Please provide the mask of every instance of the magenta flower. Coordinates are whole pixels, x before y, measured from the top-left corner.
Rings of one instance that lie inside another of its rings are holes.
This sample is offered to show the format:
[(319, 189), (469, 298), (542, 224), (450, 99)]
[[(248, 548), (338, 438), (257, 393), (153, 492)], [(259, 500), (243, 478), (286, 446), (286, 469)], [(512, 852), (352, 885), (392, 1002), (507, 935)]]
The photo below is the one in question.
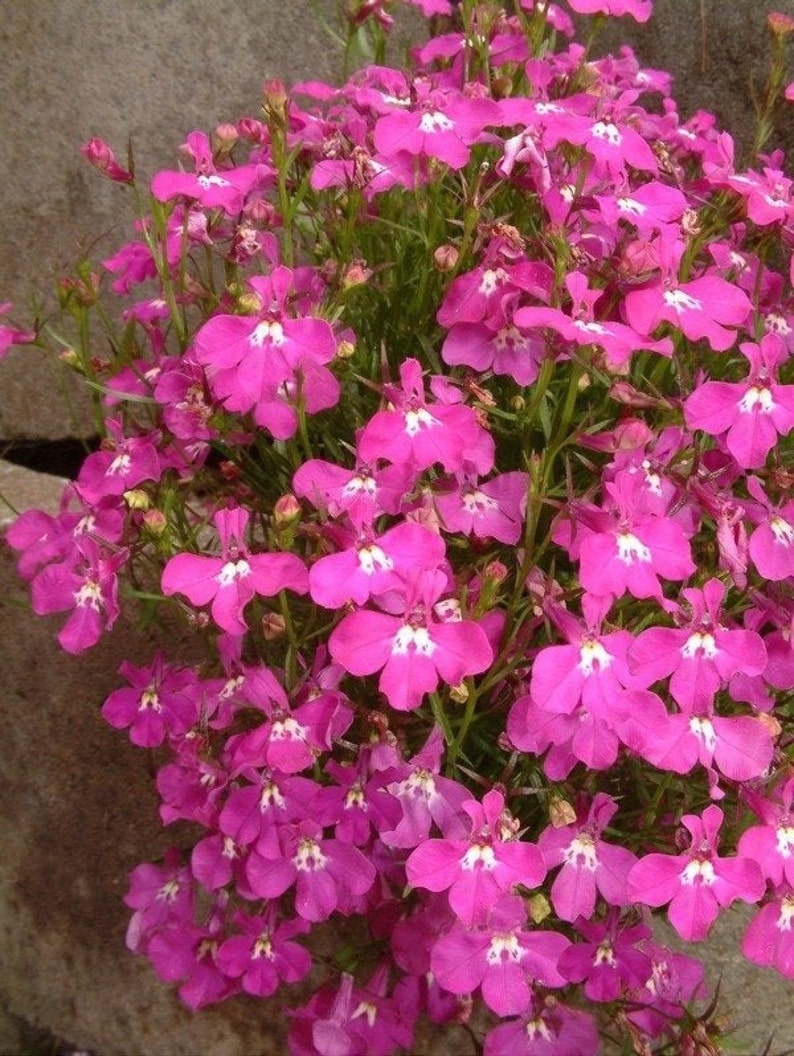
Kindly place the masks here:
[(430, 839), (419, 845), (411, 854), (406, 863), (406, 875), (411, 886), (438, 892), (448, 890), (449, 904), (464, 925), (473, 925), (481, 921), (502, 893), (509, 893), (515, 885), (531, 888), (541, 884), (546, 872), (540, 853), (535, 845), (515, 838), (512, 819), (506, 809), (503, 795), (495, 789), (485, 794), (481, 804), (472, 798), (461, 806), (471, 819), (471, 834), (468, 840)]
[(130, 728), (130, 742), (145, 747), (154, 747), (162, 743), (167, 735), (179, 736), (187, 732), (199, 717), (199, 710), (194, 696), (190, 691), (196, 684), (195, 672), (187, 668), (179, 668), (166, 662), (160, 652), (148, 667), (136, 667), (125, 660), (118, 671), (129, 683), (131, 688), (114, 690), (108, 697), (102, 707), (102, 715), (109, 724), (118, 729)]
[(526, 906), (518, 896), (507, 894), (500, 897), (480, 925), (468, 928), (458, 921), (434, 944), (431, 957), (431, 971), (441, 987), (458, 995), (471, 994), (480, 986), (485, 1004), (500, 1017), (524, 1013), (531, 1003), (532, 984), (536, 983), (544, 987), (562, 987), (567, 979), (556, 970), (559, 957), (570, 945), (570, 940), (559, 934), (538, 929), (526, 930)]
[(154, 197), (161, 201), (167, 201), (179, 195), (198, 200), (205, 208), (221, 208), (230, 216), (240, 213), (247, 195), (262, 179), (266, 172), (265, 168), (254, 165), (246, 165), (219, 171), (214, 163), (208, 135), (200, 131), (193, 131), (187, 136), (186, 151), (195, 161), (195, 173), (176, 170), (162, 170), (154, 176), (151, 187)]
[(794, 979), (794, 893), (789, 886), (761, 908), (749, 924), (742, 941), (742, 952), (746, 958), (757, 964), (776, 968), (785, 978)]
[(222, 942), (217, 952), (217, 965), (224, 974), (232, 978), (239, 978), (244, 992), (260, 997), (266, 997), (276, 992), (280, 984), (298, 982), (308, 974), (312, 965), (310, 953), (301, 945), (293, 941), (294, 936), (306, 933), (309, 926), (306, 921), (299, 919), (277, 923), (275, 909), (272, 905), (267, 913), (260, 916), (251, 916), (241, 911), (234, 912), (233, 923), (240, 931)]
[(547, 869), (562, 866), (552, 885), (550, 899), (559, 918), (573, 923), (579, 916), (589, 919), (594, 913), (597, 891), (609, 905), (620, 906), (628, 904), (626, 889), (626, 876), (637, 860), (636, 856), (626, 849), (604, 841), (600, 835), (619, 807), (613, 798), (604, 793), (597, 793), (586, 812), (581, 807), (577, 814), (577, 820), (574, 824), (557, 827), (549, 826), (539, 835), (538, 846)]
[(318, 509), (326, 511), (333, 518), (346, 513), (356, 528), (368, 527), (380, 513), (395, 514), (399, 512), (403, 497), (410, 491), (413, 475), (409, 466), (398, 464), (379, 469), (361, 462), (352, 470), (323, 460), (313, 459), (302, 463), (293, 476), (293, 490), (297, 497), (306, 499)]
[(650, 18), (652, 11), (652, 0), (568, 0), (569, 6), (579, 14), (593, 14), (602, 13), (609, 16), (620, 17), (628, 14), (640, 23), (644, 23)]
[(205, 368), (213, 394), (230, 410), (245, 413), (252, 410), (255, 422), (266, 428), (278, 441), (290, 438), (297, 430), (299, 404), (311, 415), (335, 405), (339, 397), (339, 383), (326, 365), (335, 356), (337, 341), (327, 320), (305, 314), (295, 319), (288, 313), (298, 289), (298, 274), (283, 266), (277, 266), (268, 277), (258, 276), (247, 281), (262, 305), (257, 315), (216, 315), (209, 319), (195, 335), (195, 358)]
[(295, 554), (286, 553), (251, 554), (243, 540), (250, 515), (246, 509), (238, 508), (218, 511), (213, 518), (220, 537), (222, 557), (211, 557), (183, 552), (170, 559), (163, 571), (161, 584), (164, 595), (183, 594), (196, 606), (211, 604), (212, 617), (221, 629), (233, 635), (242, 635), (248, 629), (243, 617), (244, 606), (257, 594), (270, 597), (285, 589), (301, 594), (308, 591), (308, 576), (305, 566)]
[(721, 605), (726, 593), (724, 583), (712, 578), (701, 589), (687, 588), (682, 592), (691, 609), (691, 617), (683, 628), (650, 627), (637, 637), (628, 652), (629, 669), (637, 683), (645, 687), (670, 676), (669, 689), (676, 702), (687, 714), (708, 712), (718, 691), (737, 673), (753, 676), (764, 672), (767, 662), (766, 648), (757, 632), (724, 626), (721, 616)]
[(769, 333), (757, 344), (745, 341), (739, 348), (750, 364), (750, 372), (743, 382), (706, 381), (699, 385), (683, 404), (687, 426), (691, 429), (700, 429), (712, 435), (724, 437), (726, 448), (742, 468), (758, 468), (764, 466), (768, 453), (777, 443), (778, 435), (785, 436), (794, 428), (794, 385), (782, 385), (776, 381), (777, 368), (790, 357), (778, 335)]
[(757, 526), (750, 537), (748, 545), (748, 553), (761, 576), (770, 581), (779, 582), (794, 576), (794, 500), (790, 500), (776, 507), (769, 499), (757, 478), (750, 476), (747, 480), (747, 488), (759, 506), (749, 505), (749, 514)]
[(778, 792), (774, 799), (766, 798), (755, 792), (748, 792), (747, 797), (751, 806), (764, 824), (749, 827), (741, 835), (738, 846), (738, 852), (757, 861), (765, 877), (778, 886), (786, 882), (794, 889), (794, 811), (791, 806), (794, 801), (794, 778), (789, 778)]
[(484, 1040), (483, 1056), (596, 1056), (601, 1047), (597, 1025), (593, 1017), (577, 1009), (570, 1008), (551, 995), (544, 996), (533, 995), (529, 1010), (520, 1018), (500, 1025), (489, 1031)]
[(420, 705), (425, 694), (436, 691), (439, 680), (456, 687), (465, 677), (486, 671), (494, 658), (492, 648), (482, 628), (471, 620), (437, 621), (433, 608), (446, 590), (447, 577), (438, 571), (423, 573), (415, 583), (406, 585), (403, 595), (404, 607), (400, 616), (363, 609), (346, 615), (330, 635), (329, 648), (332, 658), (354, 676), (370, 675), (380, 670), (379, 688), (387, 697), (391, 706), (400, 711), (413, 710)]
[(479, 474), (487, 474), (493, 466), (494, 442), (489, 433), (480, 426), (472, 409), (460, 403), (426, 402), (421, 367), (416, 359), (407, 359), (400, 366), (401, 386), (388, 385), (383, 389), (394, 408), (376, 412), (366, 425), (359, 439), (358, 449), (361, 459), (372, 465), (379, 457), (397, 464), (409, 464), (418, 472), (438, 462), (449, 472), (460, 470), (469, 461)]
[[(22, 330), (18, 328), (4, 324), (0, 324), (0, 360), (2, 360), (12, 346), (32, 343), (36, 338), (35, 332), (31, 331)], [(0, 317), (10, 311), (12, 306), (11, 302), (0, 303)]]
[(492, 538), (509, 545), (514, 545), (521, 539), (529, 478), (528, 474), (520, 472), (511, 472), (498, 475), (487, 481), (481, 482), (467, 481), (450, 491), (435, 492), (434, 501), (447, 531), (474, 535), (478, 538)]
[(699, 941), (705, 939), (721, 908), (726, 908), (737, 900), (753, 903), (759, 901), (765, 891), (765, 881), (757, 862), (748, 857), (722, 858), (717, 855), (718, 833), (723, 821), (723, 812), (715, 805), (709, 805), (701, 815), (684, 815), (680, 821), (690, 834), (690, 848), (682, 855), (652, 854), (645, 856), (632, 868), (628, 878), (628, 894), (631, 900), (655, 907), (669, 903), (668, 919), (680, 936), (687, 941)]
[(295, 910), (302, 919), (312, 922), (326, 920), (336, 909), (346, 915), (352, 912), (359, 897), (367, 893), (375, 881), (376, 871), (370, 860), (351, 843), (323, 838), (321, 827), (308, 818), (279, 831), (279, 852), (269, 848), (266, 856), (257, 848), (252, 850), (246, 864), (246, 875), (252, 891), (259, 897), (269, 899), (276, 898), (295, 885)]
[(568, 947), (559, 958), (559, 971), (569, 982), (584, 983), (584, 994), (595, 1002), (613, 1002), (629, 990), (644, 986), (651, 973), (651, 960), (641, 946), (651, 935), (650, 929), (643, 924), (632, 926), (620, 922), (617, 912), (612, 910), (604, 921), (578, 920), (576, 928), (586, 939)]

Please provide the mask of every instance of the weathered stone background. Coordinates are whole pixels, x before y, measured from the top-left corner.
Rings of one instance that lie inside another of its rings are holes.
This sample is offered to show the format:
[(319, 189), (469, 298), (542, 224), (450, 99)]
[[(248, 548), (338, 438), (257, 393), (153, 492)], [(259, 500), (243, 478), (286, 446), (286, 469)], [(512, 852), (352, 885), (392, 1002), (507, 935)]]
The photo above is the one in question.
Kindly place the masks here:
[[(22, 1052), (16, 1016), (105, 1056), (252, 1056), (283, 1052), (283, 1018), (277, 1010), (242, 998), (192, 1017), (157, 980), (147, 965), (128, 956), (122, 946), (127, 914), (120, 901), (131, 866), (156, 854), (160, 833), (146, 755), (102, 723), (98, 710), (122, 656), (146, 656), (152, 645), (123, 630), (84, 658), (68, 658), (54, 644), (59, 618), (36, 620), (26, 613), (26, 592), (15, 580), (8, 554), (0, 558), (0, 631), (4, 669), (0, 725), (0, 815), (4, 842), (0, 862), (0, 1056)], [(111, 0), (6, 0), (0, 4), (0, 194), (4, 223), (0, 244), (0, 301), (14, 300), (18, 322), (24, 323), (32, 290), (44, 297), (60, 272), (96, 241), (95, 257), (108, 256), (125, 236), (131, 213), (122, 190), (93, 175), (76, 153), (80, 144), (95, 134), (107, 139), (122, 157), (131, 138), (141, 174), (173, 162), (175, 148), (189, 130), (257, 111), (260, 85), (265, 78), (334, 77), (334, 58), (314, 11), (333, 16), (335, 0)], [(683, 114), (710, 108), (741, 143), (750, 140), (750, 83), (764, 83), (767, 49), (766, 14), (774, 9), (794, 14), (793, 0), (656, 0), (657, 18), (644, 28), (626, 20), (611, 36), (611, 47), (630, 37), (646, 64), (674, 71)], [(59, 371), (32, 350), (17, 349), (0, 366), (0, 455), (3, 441), (91, 433), (85, 402)], [(711, 955), (712, 975), (725, 974), (724, 989), (740, 1032), (729, 1052), (758, 1056), (774, 1030), (773, 1054), (794, 1045), (792, 985), (744, 963), (737, 952), (738, 921), (720, 927)], [(19, 508), (55, 504), (59, 486), (51, 479), (0, 464), (0, 490)], [(449, 1043), (451, 1055), (468, 1053), (463, 1035)]]

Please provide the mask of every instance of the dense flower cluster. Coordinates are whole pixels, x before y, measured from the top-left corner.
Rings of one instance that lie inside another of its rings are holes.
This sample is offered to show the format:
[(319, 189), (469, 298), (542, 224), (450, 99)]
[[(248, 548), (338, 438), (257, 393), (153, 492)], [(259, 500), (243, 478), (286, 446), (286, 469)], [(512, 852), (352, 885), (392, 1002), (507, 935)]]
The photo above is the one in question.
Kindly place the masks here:
[[(777, 153), (737, 167), (731, 139), (706, 112), (682, 120), (663, 72), (642, 69), (629, 49), (596, 61), (573, 37), (571, 14), (546, 0), (466, 3), (402, 70), (371, 61), (341, 85), (267, 83), (262, 116), (187, 136), (181, 168), (157, 173), (134, 237), (102, 266), (124, 309), (107, 358), (78, 342), (68, 358), (95, 382), (107, 430), (101, 449), (88, 457), (55, 516), (28, 511), (8, 531), (37, 613), (65, 613), (59, 643), (75, 654), (94, 645), (136, 596), (189, 623), (207, 644), (199, 666), (162, 651), (145, 667), (125, 662), (102, 715), (138, 745), (161, 750), (157, 782), (163, 823), (192, 822), (193, 840), (131, 873), (129, 942), (193, 1009), (240, 992), (265, 998), (321, 964), (326, 971), (311, 999), (291, 1012), (290, 1051), (335, 1056), (411, 1051), (418, 1021), (473, 1023), (489, 1056), (581, 1056), (598, 1051), (602, 1029), (646, 1052), (716, 1039), (716, 1026), (695, 1011), (705, 993), (699, 961), (659, 945), (649, 927), (650, 907), (663, 907), (683, 940), (702, 941), (720, 913), (738, 899), (759, 906), (742, 944), (747, 958), (794, 978), (794, 591), (794, 510), (790, 441), (794, 425), (794, 187)], [(360, 917), (367, 940), (329, 954), (309, 938), (315, 924)], [(352, 32), (381, 46), (391, 23), (388, 0), (362, 0), (351, 17)], [(649, 18), (652, 0), (567, 0), (572, 13)], [(103, 280), (90, 271), (61, 291), (64, 307), (81, 320), (95, 303)], [(83, 153), (106, 177), (143, 192), (99, 140)], [(415, 0), (428, 18), (453, 16), (448, 0)], [(0, 350), (38, 335), (0, 326)]]

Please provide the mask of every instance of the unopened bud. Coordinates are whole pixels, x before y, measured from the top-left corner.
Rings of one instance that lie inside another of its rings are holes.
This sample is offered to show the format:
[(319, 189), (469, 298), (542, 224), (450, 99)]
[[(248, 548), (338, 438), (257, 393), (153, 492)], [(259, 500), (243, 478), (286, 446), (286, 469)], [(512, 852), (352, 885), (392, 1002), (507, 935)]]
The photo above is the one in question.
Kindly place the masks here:
[(231, 123), (228, 122), (217, 125), (213, 134), (213, 147), (215, 152), (228, 154), (237, 142), (240, 137), (237, 127)]
[(506, 566), (499, 560), (493, 560), (484, 568), (484, 577), (494, 584), (497, 585), (501, 583), (507, 578), (508, 570)]
[(273, 518), (276, 525), (281, 527), (295, 523), (300, 520), (301, 514), (301, 507), (299, 502), (293, 494), (287, 493), (279, 498), (274, 505)]
[(465, 682), (462, 682), (457, 685), (450, 688), (449, 695), (452, 701), (457, 704), (465, 704), (469, 697), (469, 689)]
[(223, 479), (229, 482), (237, 481), (241, 475), (241, 471), (238, 465), (232, 461), (224, 460), (219, 465), (219, 470)]
[(451, 272), (456, 268), (459, 258), (459, 252), (457, 248), (450, 244), (445, 244), (436, 248), (433, 255), (434, 263), (436, 269), (442, 272)]
[(551, 907), (547, 898), (542, 893), (535, 893), (527, 899), (528, 904), (529, 916), (533, 924), (539, 924), (549, 916), (551, 912)]
[(354, 343), (348, 340), (341, 340), (338, 344), (335, 352), (336, 358), (343, 359), (348, 359), (352, 358), (356, 351), (356, 347)]
[(576, 813), (574, 807), (566, 800), (560, 797), (555, 796), (550, 799), (548, 810), (550, 822), (554, 828), (559, 828), (576, 823)]
[(367, 283), (372, 274), (372, 270), (367, 265), (365, 261), (360, 259), (356, 259), (346, 268), (342, 280), (343, 289), (347, 289)]
[(64, 364), (76, 370), (82, 370), (82, 365), (77, 351), (72, 348), (69, 348), (60, 353), (58, 358)]
[(165, 531), (167, 527), (167, 519), (165, 515), (161, 510), (154, 508), (146, 511), (143, 516), (143, 524), (146, 530), (151, 534), (157, 536), (161, 536)]
[(286, 619), (281, 613), (267, 613), (262, 617), (261, 624), (262, 633), (265, 640), (270, 641), (278, 639), (284, 635), (286, 628)]
[(784, 37), (794, 32), (794, 17), (785, 13), (777, 12), (770, 12), (767, 16), (767, 24), (770, 31), (777, 37)]
[(266, 134), (265, 127), (262, 122), (256, 119), (248, 117), (244, 117), (238, 123), (237, 127), (241, 138), (252, 144), (261, 144), (266, 138)]
[(681, 228), (684, 234), (691, 237), (697, 237), (702, 231), (702, 227), (697, 209), (688, 208), (684, 210), (681, 219)]
[(94, 137), (80, 148), (80, 153), (95, 169), (115, 182), (130, 183), (134, 181), (134, 175), (117, 164), (112, 149), (101, 139)]
[(132, 489), (124, 492), (123, 496), (124, 500), (128, 507), (133, 510), (140, 510), (145, 511), (151, 509), (151, 500), (149, 495), (142, 489)]
[(526, 400), (522, 395), (518, 394), (511, 398), (509, 405), (511, 410), (518, 412), (522, 411), (526, 405)]
[(256, 293), (245, 291), (240, 294), (237, 299), (237, 305), (242, 313), (247, 314), (256, 314), (260, 312), (262, 307), (262, 303), (261, 299)]

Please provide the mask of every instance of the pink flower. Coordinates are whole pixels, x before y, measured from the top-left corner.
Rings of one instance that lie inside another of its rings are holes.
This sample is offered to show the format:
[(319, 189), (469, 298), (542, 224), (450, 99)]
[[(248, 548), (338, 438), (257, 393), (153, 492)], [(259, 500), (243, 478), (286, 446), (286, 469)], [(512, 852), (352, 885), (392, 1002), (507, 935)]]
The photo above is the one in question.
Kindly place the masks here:
[(747, 341), (739, 348), (750, 364), (750, 372), (744, 382), (707, 381), (699, 385), (683, 404), (687, 426), (691, 429), (700, 429), (712, 435), (725, 437), (725, 446), (742, 468), (759, 468), (765, 464), (768, 453), (777, 443), (778, 435), (785, 436), (794, 428), (794, 385), (780, 385), (776, 379), (777, 368), (790, 358), (782, 342), (777, 334), (767, 334), (758, 345)]
[(260, 997), (266, 997), (276, 992), (281, 983), (294, 983), (304, 978), (311, 969), (311, 957), (307, 950), (291, 939), (309, 930), (307, 922), (300, 919), (278, 923), (272, 903), (269, 911), (259, 916), (251, 916), (241, 911), (234, 912), (234, 923), (240, 931), (221, 942), (217, 955), (218, 966), (228, 976), (240, 979), (244, 992)]
[(757, 526), (750, 537), (748, 547), (749, 555), (761, 576), (773, 582), (781, 582), (794, 575), (794, 500), (790, 500), (778, 507), (772, 504), (756, 477), (747, 477), (747, 489), (759, 505), (747, 510)]
[(639, 23), (644, 23), (649, 19), (652, 13), (652, 0), (568, 0), (569, 6), (579, 14), (593, 14), (602, 13), (609, 16), (620, 17), (628, 14)]
[(763, 641), (756, 632), (724, 625), (721, 618), (721, 605), (726, 593), (724, 583), (712, 578), (701, 589), (689, 588), (682, 592), (690, 607), (691, 615), (685, 626), (678, 628), (651, 627), (641, 633), (635, 640), (628, 653), (629, 668), (637, 684), (646, 687), (669, 676), (669, 692), (687, 714), (704, 712), (711, 708), (716, 692), (739, 672), (752, 676), (762, 674), (768, 661)]
[(737, 900), (753, 903), (761, 898), (765, 889), (765, 882), (757, 862), (748, 857), (722, 858), (717, 855), (718, 833), (723, 821), (723, 812), (714, 804), (705, 809), (702, 816), (684, 815), (680, 821), (692, 837), (687, 853), (675, 856), (655, 853), (645, 856), (632, 868), (628, 878), (628, 894), (631, 900), (651, 906), (660, 906), (669, 902), (668, 919), (681, 937), (688, 941), (699, 941), (705, 939), (721, 908), (726, 908)]
[(549, 826), (539, 835), (538, 846), (547, 869), (551, 869), (558, 865), (562, 866), (551, 887), (551, 898), (556, 914), (563, 920), (573, 922), (580, 916), (588, 919), (593, 916), (597, 890), (609, 905), (620, 906), (628, 904), (626, 892), (626, 876), (638, 859), (630, 851), (602, 840), (601, 834), (619, 807), (606, 793), (597, 793), (590, 804), (586, 814), (580, 807), (575, 824), (558, 827)]
[(749, 924), (742, 941), (742, 952), (747, 959), (759, 965), (774, 967), (786, 978), (794, 979), (794, 891), (784, 887), (783, 892), (763, 906)]
[(420, 705), (425, 694), (434, 692), (440, 679), (456, 687), (465, 677), (486, 671), (493, 659), (492, 649), (482, 628), (469, 619), (441, 623), (434, 618), (434, 606), (446, 588), (446, 576), (440, 572), (426, 572), (414, 586), (408, 586), (403, 593), (404, 607), (401, 617), (371, 610), (359, 610), (344, 617), (331, 634), (329, 644), (330, 655), (351, 674), (359, 676), (372, 674), (381, 669), (379, 688), (387, 697), (391, 706), (402, 711), (413, 710)]
[(492, 538), (509, 545), (515, 545), (521, 538), (529, 479), (528, 473), (511, 472), (498, 475), (487, 481), (479, 482), (467, 480), (453, 490), (435, 492), (434, 502), (447, 531), (471, 534), (478, 538)]
[(151, 187), (153, 196), (161, 201), (167, 201), (180, 195), (198, 200), (205, 208), (222, 208), (230, 217), (240, 213), (247, 195), (261, 179), (265, 172), (256, 165), (246, 165), (219, 171), (214, 162), (208, 136), (204, 132), (194, 131), (187, 136), (186, 151), (195, 161), (195, 173), (173, 170), (162, 170), (154, 176)]
[(213, 618), (218, 626), (232, 635), (242, 635), (248, 629), (243, 617), (243, 608), (257, 594), (270, 597), (285, 589), (302, 594), (308, 591), (308, 577), (305, 566), (295, 554), (287, 553), (250, 554), (243, 538), (250, 516), (247, 510), (239, 508), (218, 511), (213, 518), (220, 537), (222, 557), (211, 557), (183, 552), (170, 559), (162, 573), (161, 587), (165, 596), (182, 593), (196, 606), (210, 604)]
[(498, 1015), (502, 1017), (524, 1013), (530, 1005), (533, 983), (545, 987), (560, 987), (565, 985), (565, 978), (557, 969), (557, 961), (570, 944), (568, 938), (553, 932), (526, 928), (526, 908), (518, 896), (506, 894), (500, 896), (483, 921), (473, 928), (457, 922), (434, 944), (431, 957), (431, 970), (438, 984), (445, 989), (459, 995), (470, 994), (481, 986), (484, 1003)]
[[(4, 358), (11, 346), (32, 343), (36, 338), (35, 332), (31, 331), (22, 330), (16, 327), (0, 324), (0, 360)], [(10, 302), (0, 303), (0, 317), (10, 311), (12, 306)]]
[(516, 884), (531, 888), (541, 884), (546, 872), (540, 853), (535, 845), (515, 838), (512, 819), (506, 809), (503, 795), (495, 789), (485, 794), (481, 805), (473, 798), (461, 806), (471, 819), (471, 834), (468, 840), (430, 839), (419, 845), (411, 854), (406, 863), (406, 875), (411, 886), (438, 892), (448, 890), (449, 904), (463, 924), (472, 925), (480, 921), (496, 903), (501, 893), (509, 893)]
[(358, 449), (360, 457), (371, 465), (380, 457), (396, 464), (409, 464), (417, 473), (439, 462), (448, 473), (460, 470), (469, 461), (481, 475), (488, 473), (493, 465), (494, 442), (490, 435), (480, 426), (472, 409), (460, 403), (426, 402), (421, 367), (416, 359), (406, 359), (400, 366), (401, 387), (387, 385), (384, 391), (394, 408), (376, 412), (366, 425), (359, 439)]
[(586, 1013), (569, 1007), (552, 995), (542, 996), (533, 994), (529, 1009), (519, 1018), (491, 1029), (485, 1037), (483, 1056), (596, 1056), (601, 1047), (597, 1026), (593, 1017)]
[(129, 728), (132, 743), (147, 747), (154, 747), (162, 743), (167, 735), (180, 735), (186, 733), (199, 717), (197, 704), (190, 691), (197, 681), (191, 669), (177, 667), (166, 662), (162, 654), (158, 653), (149, 667), (137, 667), (125, 661), (118, 670), (130, 684), (131, 688), (114, 690), (108, 697), (102, 707), (102, 715), (108, 723), (118, 729)]

